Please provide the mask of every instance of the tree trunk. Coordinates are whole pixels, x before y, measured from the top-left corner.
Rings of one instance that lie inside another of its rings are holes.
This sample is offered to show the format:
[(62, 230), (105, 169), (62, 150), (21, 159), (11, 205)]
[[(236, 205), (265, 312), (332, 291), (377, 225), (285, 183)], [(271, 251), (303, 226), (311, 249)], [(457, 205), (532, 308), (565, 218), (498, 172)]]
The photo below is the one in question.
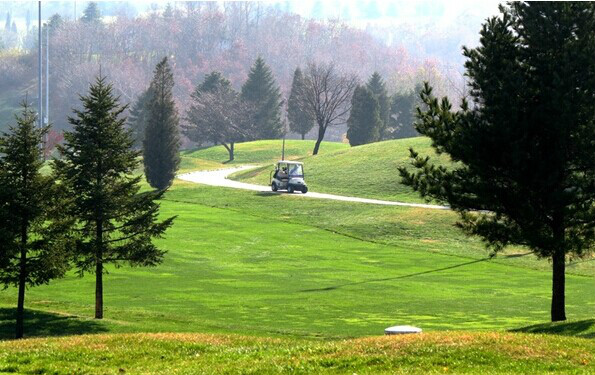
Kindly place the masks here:
[(103, 319), (103, 245), (102, 236), (103, 232), (102, 227), (102, 223), (101, 221), (97, 223), (96, 244), (96, 275), (95, 316), (96, 319)]
[(233, 142), (231, 142), (229, 146), (226, 143), (222, 142), (221, 145), (223, 145), (226, 150), (227, 150), (229, 155), (229, 159), (228, 162), (230, 162), (234, 160), (234, 147), (235, 143)]
[(305, 133), (302, 133), (301, 135), (301, 139), (304, 140), (305, 140)]
[(16, 319), (16, 327), (15, 338), (18, 339), (22, 338), (24, 334), (24, 307), (27, 271), (26, 268), (26, 260), (27, 230), (27, 226), (23, 223), (21, 230), (21, 242), (20, 265), (19, 275), (18, 296)]
[(565, 252), (561, 249), (555, 252), (552, 258), (553, 264), (552, 290), (551, 313), (551, 321), (553, 322), (566, 320), (565, 309)]
[(326, 129), (326, 127), (320, 126), (319, 125), (319, 130), (317, 140), (313, 151), (313, 155), (317, 155), (320, 147), (320, 145), (324, 137)]

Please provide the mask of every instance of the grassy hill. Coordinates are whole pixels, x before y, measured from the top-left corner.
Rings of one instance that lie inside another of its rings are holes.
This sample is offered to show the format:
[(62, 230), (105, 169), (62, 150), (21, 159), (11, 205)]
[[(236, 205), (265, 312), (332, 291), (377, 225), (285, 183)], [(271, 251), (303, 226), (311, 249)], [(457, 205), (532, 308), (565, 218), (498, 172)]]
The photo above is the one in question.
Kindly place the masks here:
[[(240, 164), (271, 164), (281, 159), (282, 145), (282, 140), (263, 140), (235, 144), (235, 160), (228, 163), (228, 154), (226, 150), (223, 146), (214, 146), (191, 150), (182, 152), (182, 171), (187, 171), (195, 169), (215, 169), (227, 167)], [(311, 154), (314, 147), (315, 141), (286, 140), (285, 149), (286, 160), (300, 159)], [(349, 148), (349, 145), (335, 142), (323, 142), (321, 146), (320, 154), (325, 154), (335, 151)]]
[(472, 374), (493, 375), (516, 374), (592, 374), (595, 370), (595, 343), (591, 340), (555, 336), (501, 333), (463, 333), (445, 332), (408, 336), (374, 337), (337, 341), (321, 341), (261, 338), (227, 335), (181, 334), (145, 334), (99, 335), (46, 339), (34, 339), (0, 343), (0, 372), (30, 374), (70, 374), (74, 373), (95, 374), (298, 374), (407, 374), (411, 375), (442, 374)]
[[(168, 251), (164, 264), (154, 268), (111, 268), (105, 278), (105, 320), (93, 321), (94, 276), (78, 277), (72, 272), (65, 279), (28, 290), (26, 337), (94, 333), (119, 333), (123, 335), (100, 335), (54, 339), (33, 339), (12, 343), (0, 343), (0, 371), (26, 373), (66, 373), (68, 361), (87, 373), (152, 373), (239, 372), (239, 365), (249, 373), (356, 373), (361, 374), (416, 373), (586, 373), (593, 372), (592, 343), (584, 339), (595, 334), (593, 319), (595, 300), (592, 263), (587, 260), (570, 264), (567, 285), (568, 326), (544, 324), (548, 319), (551, 285), (550, 265), (519, 248), (491, 260), (479, 240), (465, 237), (453, 227), (453, 212), (308, 199), (286, 194), (273, 194), (205, 186), (176, 180), (161, 203), (163, 217), (178, 215), (174, 225), (157, 244)], [(238, 145), (237, 163), (270, 163), (277, 159), (278, 140)], [(344, 154), (399, 143), (395, 141), (356, 148), (330, 143), (319, 156), (306, 158), (314, 171), (321, 158), (343, 158), (343, 164), (366, 172), (364, 156), (350, 164)], [(224, 167), (225, 155), (217, 147), (184, 153), (185, 170)], [(14, 330), (15, 289), (0, 290), (0, 338), (9, 338)], [(421, 326), (426, 333), (418, 339), (380, 337), (385, 327), (399, 323)], [(311, 148), (296, 140), (290, 158), (307, 155)], [(570, 334), (579, 338), (549, 337), (540, 333)], [(540, 334), (504, 333), (512, 328)], [(252, 337), (227, 336), (233, 333)], [(132, 333), (159, 332), (153, 335)]]
[[(434, 155), (428, 138), (420, 137), (380, 142), (354, 147), (348, 147), (314, 156), (305, 156), (299, 159), (305, 164), (305, 171), (307, 183), (311, 191), (321, 192), (408, 202), (424, 202), (421, 198), (409, 188), (401, 184), (397, 168), (401, 166), (409, 166), (409, 148), (412, 147), (423, 155)], [(269, 184), (269, 174), (273, 166), (267, 165), (260, 168), (235, 174), (232, 178), (248, 182), (263, 184)], [(447, 156), (441, 156), (436, 159), (442, 163), (448, 163)]]

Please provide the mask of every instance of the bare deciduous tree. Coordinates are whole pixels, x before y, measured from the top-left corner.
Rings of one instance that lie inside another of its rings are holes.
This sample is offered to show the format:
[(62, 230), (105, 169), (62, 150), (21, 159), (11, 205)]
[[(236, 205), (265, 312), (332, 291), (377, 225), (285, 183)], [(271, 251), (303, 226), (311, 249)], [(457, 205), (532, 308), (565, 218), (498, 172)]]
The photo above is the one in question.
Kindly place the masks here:
[(355, 88), (358, 84), (358, 80), (356, 76), (341, 73), (336, 69), (334, 64), (318, 64), (310, 63), (308, 65), (304, 81), (304, 87), (302, 103), (303, 108), (315, 121), (318, 126), (318, 134), (315, 146), (313, 151), (313, 155), (317, 155), (321, 143), (329, 126), (333, 126), (346, 121), (346, 117), (349, 113), (351, 105), (351, 97)]
[(209, 142), (222, 145), (229, 152), (229, 161), (234, 161), (234, 146), (236, 142), (247, 141), (253, 138), (252, 124), (253, 110), (250, 105), (243, 101), (233, 89), (225, 87), (220, 87), (192, 96), (193, 104), (187, 113), (186, 122), (183, 126), (183, 133), (191, 140), (198, 143)]

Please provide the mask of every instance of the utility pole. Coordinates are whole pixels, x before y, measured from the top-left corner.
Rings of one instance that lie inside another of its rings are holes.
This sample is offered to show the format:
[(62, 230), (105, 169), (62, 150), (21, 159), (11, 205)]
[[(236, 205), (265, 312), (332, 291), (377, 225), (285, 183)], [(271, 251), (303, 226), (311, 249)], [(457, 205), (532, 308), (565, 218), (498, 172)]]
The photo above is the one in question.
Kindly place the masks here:
[(49, 124), (49, 27), (49, 23), (46, 23), (46, 94), (45, 98), (46, 102), (45, 111), (45, 116), (44, 121), (46, 126), (50, 125)]
[(38, 113), (39, 127), (42, 128), (43, 126), (43, 110), (42, 105), (43, 107), (42, 88), (42, 35), (41, 12), (41, 1), (38, 1), (38, 70), (39, 68), (38, 75)]

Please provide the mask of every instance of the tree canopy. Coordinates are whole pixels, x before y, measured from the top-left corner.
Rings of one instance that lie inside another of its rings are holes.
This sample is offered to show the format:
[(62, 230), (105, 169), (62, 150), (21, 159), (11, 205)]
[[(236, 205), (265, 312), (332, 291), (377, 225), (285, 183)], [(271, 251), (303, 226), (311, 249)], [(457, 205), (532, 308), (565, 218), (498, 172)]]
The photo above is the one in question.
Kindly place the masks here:
[(172, 184), (180, 163), (179, 148), (180, 150), (179, 119), (172, 92), (174, 84), (173, 75), (166, 56), (156, 66), (153, 79), (149, 89), (151, 93), (148, 101), (149, 109), (143, 142), (143, 159), (145, 176), (150, 185), (157, 189), (164, 190)]
[(280, 137), (283, 132), (283, 126), (281, 118), (281, 109), (283, 104), (279, 87), (269, 66), (267, 66), (262, 57), (258, 57), (250, 70), (247, 80), (242, 87), (241, 92), (242, 99), (253, 105), (256, 110), (254, 118), (254, 125), (257, 137), (261, 139), (274, 139)]
[(355, 146), (375, 142), (379, 140), (383, 124), (380, 118), (380, 106), (376, 96), (366, 86), (358, 86), (354, 91), (352, 98), (350, 115), (347, 122), (348, 126), (347, 137), (351, 146)]

